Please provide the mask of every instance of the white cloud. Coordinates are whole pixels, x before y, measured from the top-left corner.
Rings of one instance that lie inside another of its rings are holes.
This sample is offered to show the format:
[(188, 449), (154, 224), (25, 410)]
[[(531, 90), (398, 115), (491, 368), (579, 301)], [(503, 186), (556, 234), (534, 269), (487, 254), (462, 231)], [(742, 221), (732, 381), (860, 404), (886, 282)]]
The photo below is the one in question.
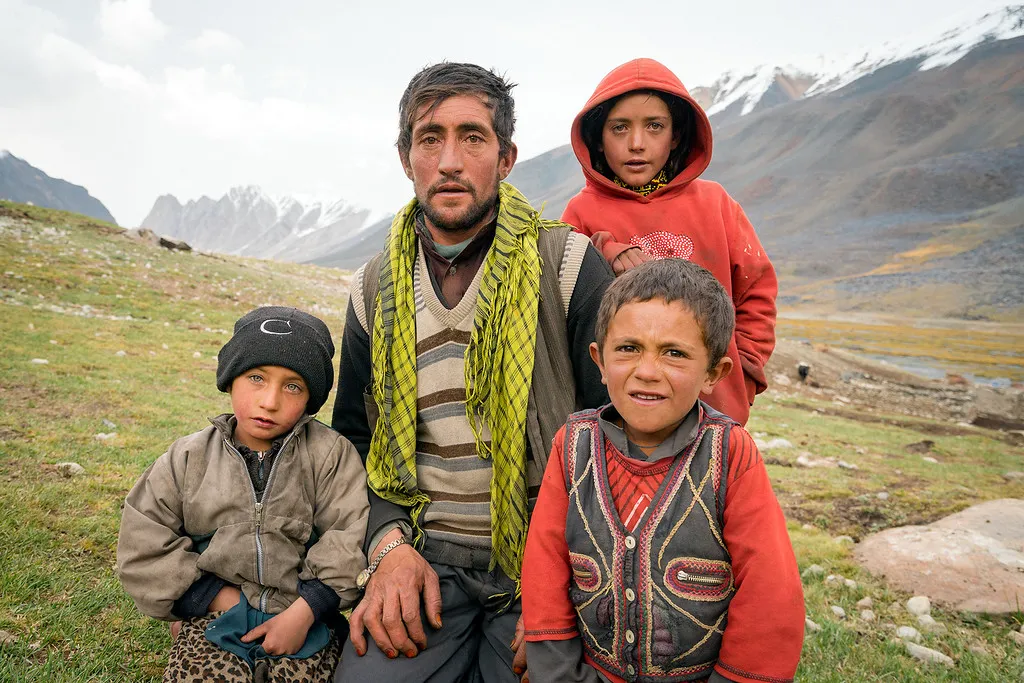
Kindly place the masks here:
[(146, 94), (150, 94), (152, 88), (143, 75), (132, 67), (113, 64), (102, 60), (77, 43), (61, 36), (48, 32), (40, 41), (37, 51), (41, 63), (53, 74), (58, 76), (70, 72), (81, 74), (89, 74), (95, 77), (100, 84), (106, 88)]
[(139, 50), (159, 42), (167, 32), (167, 27), (153, 13), (150, 0), (101, 0), (98, 22), (106, 41), (120, 48), (131, 50)]
[(204, 29), (199, 36), (188, 41), (185, 46), (189, 51), (202, 56), (213, 56), (238, 53), (243, 47), (241, 41), (227, 33), (217, 29)]

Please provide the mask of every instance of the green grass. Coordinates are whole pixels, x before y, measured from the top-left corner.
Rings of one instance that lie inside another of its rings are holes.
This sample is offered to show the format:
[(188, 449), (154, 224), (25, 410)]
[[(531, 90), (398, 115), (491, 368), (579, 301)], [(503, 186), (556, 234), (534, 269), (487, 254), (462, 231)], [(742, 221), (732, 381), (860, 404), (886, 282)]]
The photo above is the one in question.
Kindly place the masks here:
[[(159, 681), (170, 642), (166, 625), (139, 615), (112, 575), (122, 499), (136, 478), (174, 439), (203, 427), (207, 417), (228, 410), (228, 399), (214, 388), (215, 356), (238, 316), (260, 304), (291, 304), (320, 314), (340, 341), (349, 275), (333, 269), (163, 250), (125, 238), (117, 228), (75, 215), (0, 202), (0, 511), (0, 629), (14, 634), (17, 642), (0, 646), (0, 681)], [(848, 550), (831, 541), (840, 533), (860, 537), (877, 528), (932, 520), (983, 500), (1024, 496), (1024, 483), (1007, 484), (999, 474), (1019, 467), (1024, 450), (985, 430), (965, 430), (963, 435), (932, 434), (933, 423), (911, 421), (915, 429), (821, 414), (808, 401), (767, 396), (759, 398), (749, 430), (793, 441), (792, 451), (769, 453), (772, 480), (791, 522), (791, 533), (801, 569), (814, 563), (859, 581), (857, 590), (829, 586), (819, 579), (805, 583), (808, 615), (824, 628), (806, 639), (799, 681), (1015, 681), (1024, 667), (1021, 649), (1005, 636), (1021, 615), (988, 618), (934, 610), (950, 632), (925, 636), (925, 644), (951, 655), (958, 663), (953, 671), (926, 667), (909, 658), (882, 623), (911, 623), (901, 605), (909, 596), (888, 591), (881, 582), (858, 570)], [(860, 470), (806, 470), (787, 466), (801, 450), (854, 462)], [(865, 595), (874, 598), (878, 622), (836, 621), (828, 608), (835, 603), (854, 613), (854, 602)], [(938, 467), (905, 450), (904, 445), (932, 438)], [(83, 477), (63, 479), (54, 466), (62, 461), (78, 461), (87, 471)], [(873, 495), (884, 488), (892, 495), (884, 503)], [(94, 435), (113, 431), (117, 437), (103, 442)], [(985, 646), (986, 655), (975, 654), (969, 647)]]

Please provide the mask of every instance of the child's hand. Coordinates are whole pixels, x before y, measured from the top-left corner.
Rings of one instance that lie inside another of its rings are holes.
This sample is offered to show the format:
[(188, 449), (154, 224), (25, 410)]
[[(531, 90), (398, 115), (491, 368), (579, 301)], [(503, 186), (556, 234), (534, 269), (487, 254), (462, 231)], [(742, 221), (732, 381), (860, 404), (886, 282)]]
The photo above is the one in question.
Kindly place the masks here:
[(634, 247), (622, 252), (615, 259), (612, 264), (613, 272), (617, 276), (643, 263), (651, 260), (651, 257), (639, 247)]
[(308, 632), (315, 620), (312, 610), (304, 599), (300, 597), (284, 611), (248, 632), (241, 638), (241, 642), (248, 643), (263, 637), (262, 647), (269, 655), (284, 655), (293, 654), (299, 651), (305, 642)]
[(238, 604), (241, 598), (241, 594), (239, 588), (233, 585), (228, 584), (221, 588), (208, 606), (207, 611), (212, 612), (226, 611)]

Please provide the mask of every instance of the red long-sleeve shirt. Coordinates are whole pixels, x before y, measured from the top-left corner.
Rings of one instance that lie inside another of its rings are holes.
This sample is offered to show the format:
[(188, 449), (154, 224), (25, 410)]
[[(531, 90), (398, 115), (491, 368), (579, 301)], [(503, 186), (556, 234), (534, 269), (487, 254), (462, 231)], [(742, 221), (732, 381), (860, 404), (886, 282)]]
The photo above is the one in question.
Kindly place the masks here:
[[(771, 487), (764, 463), (750, 435), (740, 426), (730, 430), (723, 536), (732, 561), (736, 590), (729, 607), (727, 627), (724, 632), (716, 674), (741, 683), (779, 683), (792, 681), (799, 660), (803, 638), (804, 612), (802, 586), (783, 514)], [(565, 532), (569, 500), (564, 481), (564, 427), (556, 436), (530, 526), (522, 574), (524, 623), (527, 642), (578, 639), (576, 612), (568, 595), (572, 572)], [(664, 459), (646, 463), (623, 455), (609, 439), (605, 439), (608, 462), (616, 461), (617, 476), (634, 479), (635, 486), (620, 484), (614, 497), (620, 515), (627, 514), (651, 482), (643, 482), (645, 476), (664, 478)], [(616, 683), (622, 680), (585, 658), (585, 662)], [(546, 681), (545, 673), (531, 666), (531, 680)]]

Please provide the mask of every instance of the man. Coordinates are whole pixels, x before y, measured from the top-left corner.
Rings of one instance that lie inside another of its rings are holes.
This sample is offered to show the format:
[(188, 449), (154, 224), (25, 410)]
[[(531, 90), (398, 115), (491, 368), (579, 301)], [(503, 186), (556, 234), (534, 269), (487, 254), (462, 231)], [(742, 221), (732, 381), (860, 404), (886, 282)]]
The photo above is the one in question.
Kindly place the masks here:
[(355, 444), (367, 466), (371, 505), (366, 547), (369, 560), (364, 597), (351, 616), (351, 632), (335, 682), (516, 681), (526, 668), (520, 621), (519, 579), (529, 511), (534, 503), (553, 435), (573, 409), (604, 404), (608, 397), (588, 350), (601, 297), (614, 275), (588, 241), (560, 223), (542, 220), (515, 188), (503, 182), (515, 164), (513, 83), (472, 64), (443, 63), (423, 69), (409, 84), (400, 102), (399, 156), (417, 196), (394, 219), (385, 249), (355, 274), (343, 338), (339, 390), (331, 424)]

